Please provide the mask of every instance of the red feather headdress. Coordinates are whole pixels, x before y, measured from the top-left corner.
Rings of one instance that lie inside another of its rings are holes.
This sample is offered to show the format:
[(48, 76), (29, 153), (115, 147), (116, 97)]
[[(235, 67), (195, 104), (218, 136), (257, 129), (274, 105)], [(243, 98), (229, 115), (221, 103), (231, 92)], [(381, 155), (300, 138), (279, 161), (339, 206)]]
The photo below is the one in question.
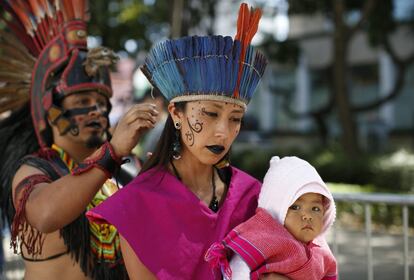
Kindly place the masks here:
[[(0, 31), (0, 113), (20, 106), (30, 99), (32, 118), (38, 141), (41, 147), (47, 146), (44, 139), (43, 134), (47, 128), (47, 118), (58, 125), (60, 132), (68, 128), (68, 122), (62, 115), (62, 111), (53, 104), (54, 100), (76, 92), (92, 90), (100, 92), (109, 98), (112, 93), (107, 67), (115, 62), (115, 56), (107, 48), (101, 48), (92, 51), (87, 49), (87, 37), (86, 22), (88, 18), (88, 4), (86, 0), (0, 0), (0, 5), (4, 10), (0, 16), (7, 25), (10, 31)], [(91, 57), (99, 57), (100, 65), (83, 65), (92, 61)], [(89, 72), (88, 69), (96, 69)]]

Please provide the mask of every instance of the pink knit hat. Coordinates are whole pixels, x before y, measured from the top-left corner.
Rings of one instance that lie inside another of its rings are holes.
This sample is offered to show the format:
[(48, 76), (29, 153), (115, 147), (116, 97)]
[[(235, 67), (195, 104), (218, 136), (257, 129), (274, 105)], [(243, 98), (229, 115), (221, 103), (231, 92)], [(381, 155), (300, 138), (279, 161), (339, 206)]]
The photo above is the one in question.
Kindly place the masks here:
[(328, 202), (325, 207), (324, 224), (321, 234), (318, 236), (323, 236), (334, 222), (336, 213), (336, 209), (333, 197), (326, 185), (321, 178), (314, 167), (306, 161), (296, 157), (285, 157), (281, 159), (275, 155), (270, 161), (270, 166), (265, 176), (259, 197), (258, 206), (266, 210), (278, 221), (282, 224), (284, 223), (288, 208), (302, 195), (306, 193), (318, 193), (327, 198)]

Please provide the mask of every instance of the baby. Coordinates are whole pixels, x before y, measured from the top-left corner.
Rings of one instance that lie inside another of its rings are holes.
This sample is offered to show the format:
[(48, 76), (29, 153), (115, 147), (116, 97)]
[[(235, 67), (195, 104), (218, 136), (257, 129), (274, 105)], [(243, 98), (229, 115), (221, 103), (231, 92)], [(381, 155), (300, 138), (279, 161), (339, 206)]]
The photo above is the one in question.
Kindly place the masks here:
[[(333, 197), (317, 172), (309, 163), (296, 157), (273, 157), (270, 162), (270, 167), (265, 176), (258, 203), (258, 208), (254, 216), (231, 231), (222, 242), (213, 244), (207, 252), (205, 259), (213, 266), (219, 266), (225, 279), (258, 279), (263, 273), (275, 273), (284, 275), (292, 280), (330, 280), (337, 279), (337, 268), (336, 261), (328, 246), (324, 236), (327, 231), (334, 221), (336, 212)], [(229, 264), (226, 257), (229, 250), (235, 253)]]

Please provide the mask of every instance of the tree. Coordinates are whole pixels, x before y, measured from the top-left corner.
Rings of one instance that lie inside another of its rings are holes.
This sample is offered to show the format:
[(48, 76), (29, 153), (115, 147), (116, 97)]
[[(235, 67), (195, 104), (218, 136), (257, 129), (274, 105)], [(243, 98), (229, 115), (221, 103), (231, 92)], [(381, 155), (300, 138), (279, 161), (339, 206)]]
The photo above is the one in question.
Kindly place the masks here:
[[(393, 0), (387, 0), (376, 1), (372, 0), (361, 1), (355, 0), (321, 0), (317, 1), (311, 0), (289, 0), (290, 14), (311, 14), (319, 12), (325, 14), (333, 24), (333, 30), (330, 34), (334, 51), (334, 57), (329, 68), (331, 73), (331, 95), (329, 100), (324, 106), (312, 111), (299, 114), (290, 109), (290, 113), (297, 117), (313, 117), (322, 132), (326, 130), (325, 120), (335, 107), (342, 132), (342, 144), (345, 151), (351, 155), (356, 155), (359, 150), (357, 139), (357, 125), (355, 121), (356, 114), (375, 109), (398, 96), (404, 84), (405, 74), (407, 67), (414, 62), (414, 52), (403, 59), (396, 54), (390, 42), (390, 36), (398, 26), (405, 23), (397, 22), (393, 15)], [(394, 87), (388, 94), (369, 103), (361, 105), (353, 105), (350, 99), (350, 89), (348, 88), (349, 72), (348, 58), (350, 41), (358, 31), (366, 31), (373, 46), (380, 46), (389, 54), (397, 68), (397, 75)], [(346, 20), (348, 13), (359, 11), (359, 20), (353, 24), (349, 24)], [(414, 24), (414, 15), (408, 23)]]
[[(138, 45), (137, 51), (148, 50), (154, 42), (166, 37), (178, 37), (188, 35), (193, 27), (198, 27), (203, 30), (206, 34), (211, 34), (215, 15), (215, 7), (217, 0), (200, 1), (194, 0), (176, 0), (170, 1), (152, 0), (131, 0), (127, 1), (115, 0), (106, 0), (102, 1), (90, 1), (90, 8), (91, 18), (89, 26), (89, 33), (101, 37), (103, 45), (110, 47), (116, 51), (125, 50), (124, 45), (127, 40), (134, 40)], [(137, 53), (131, 53), (132, 56)]]

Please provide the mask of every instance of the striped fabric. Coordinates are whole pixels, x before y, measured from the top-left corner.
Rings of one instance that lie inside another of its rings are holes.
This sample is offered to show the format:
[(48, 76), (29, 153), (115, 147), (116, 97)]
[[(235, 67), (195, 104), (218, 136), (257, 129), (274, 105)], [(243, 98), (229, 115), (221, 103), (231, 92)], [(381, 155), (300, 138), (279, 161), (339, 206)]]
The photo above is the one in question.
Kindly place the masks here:
[[(92, 251), (97, 259), (101, 262), (110, 263), (116, 263), (121, 257), (121, 253), (119, 237), (118, 233), (115, 227), (112, 225), (104, 223), (99, 224), (89, 221), (90, 237), (90, 244)], [(91, 202), (87, 207), (86, 211), (88, 211), (101, 203), (110, 196), (115, 193), (119, 188), (109, 178), (97, 193)], [(53, 143), (52, 149), (56, 151), (67, 166), (70, 171), (77, 166), (76, 164), (64, 150)]]

